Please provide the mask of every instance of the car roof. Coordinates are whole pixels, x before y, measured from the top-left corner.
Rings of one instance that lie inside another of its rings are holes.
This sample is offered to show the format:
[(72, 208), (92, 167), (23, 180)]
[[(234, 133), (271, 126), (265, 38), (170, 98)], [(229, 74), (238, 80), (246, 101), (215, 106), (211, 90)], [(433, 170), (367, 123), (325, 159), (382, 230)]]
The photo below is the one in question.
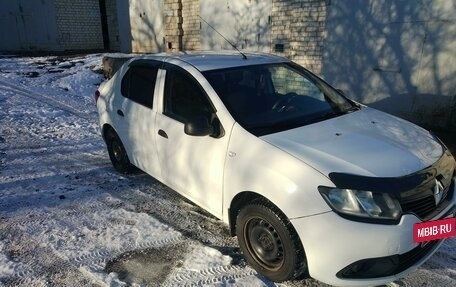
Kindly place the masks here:
[(134, 58), (145, 60), (150, 59), (173, 63), (180, 61), (187, 63), (193, 66), (201, 72), (205, 71), (245, 66), (254, 65), (290, 62), (290, 60), (286, 58), (274, 55), (262, 53), (258, 53), (242, 52), (246, 57), (245, 59), (242, 54), (236, 51), (206, 52), (195, 52), (166, 53), (155, 54)]

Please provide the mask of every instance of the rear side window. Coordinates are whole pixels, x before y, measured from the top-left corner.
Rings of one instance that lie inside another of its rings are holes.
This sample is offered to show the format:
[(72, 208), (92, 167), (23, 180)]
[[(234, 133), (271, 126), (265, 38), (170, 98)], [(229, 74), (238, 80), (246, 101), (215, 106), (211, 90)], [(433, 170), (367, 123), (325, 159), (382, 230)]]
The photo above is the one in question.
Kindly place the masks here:
[(137, 65), (139, 66), (132, 65), (122, 79), (121, 86), (121, 91), (122, 95), (128, 98), (137, 103), (152, 109), (155, 84), (158, 71), (158, 67), (151, 66), (145, 65)]

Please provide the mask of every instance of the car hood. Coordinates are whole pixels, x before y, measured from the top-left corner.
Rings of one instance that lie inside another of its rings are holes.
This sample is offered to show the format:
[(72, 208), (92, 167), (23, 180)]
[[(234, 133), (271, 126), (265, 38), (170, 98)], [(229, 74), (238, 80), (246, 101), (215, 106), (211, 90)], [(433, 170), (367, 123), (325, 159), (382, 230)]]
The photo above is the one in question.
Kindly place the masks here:
[(306, 163), (327, 176), (332, 172), (341, 172), (365, 176), (382, 177), (395, 177), (407, 175), (432, 165), (443, 155), (444, 148), (429, 132), (409, 122), (371, 108), (366, 107), (358, 111), (313, 124), (260, 137), (265, 141), (281, 149)]

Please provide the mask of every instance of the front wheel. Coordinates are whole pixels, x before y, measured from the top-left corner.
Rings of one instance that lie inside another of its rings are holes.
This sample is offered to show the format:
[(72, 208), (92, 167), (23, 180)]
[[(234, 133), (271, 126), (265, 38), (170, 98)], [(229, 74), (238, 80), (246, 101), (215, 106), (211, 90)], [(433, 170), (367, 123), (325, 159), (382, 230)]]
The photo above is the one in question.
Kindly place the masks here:
[(304, 273), (307, 265), (303, 248), (297, 235), (290, 223), (273, 207), (266, 204), (249, 204), (242, 209), (237, 217), (236, 226), (236, 232), (241, 249), (248, 263), (260, 273), (272, 281), (279, 282), (296, 278)]

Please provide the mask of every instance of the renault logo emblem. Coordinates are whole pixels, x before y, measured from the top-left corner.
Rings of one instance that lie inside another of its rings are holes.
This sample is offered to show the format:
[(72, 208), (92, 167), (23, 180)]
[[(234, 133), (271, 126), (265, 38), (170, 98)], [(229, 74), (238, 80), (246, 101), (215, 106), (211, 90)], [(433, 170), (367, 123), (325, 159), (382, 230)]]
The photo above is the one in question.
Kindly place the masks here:
[(444, 188), (440, 181), (439, 182), (436, 178), (435, 181), (434, 194), (435, 204), (437, 205), (439, 204), (442, 198), (443, 194)]

